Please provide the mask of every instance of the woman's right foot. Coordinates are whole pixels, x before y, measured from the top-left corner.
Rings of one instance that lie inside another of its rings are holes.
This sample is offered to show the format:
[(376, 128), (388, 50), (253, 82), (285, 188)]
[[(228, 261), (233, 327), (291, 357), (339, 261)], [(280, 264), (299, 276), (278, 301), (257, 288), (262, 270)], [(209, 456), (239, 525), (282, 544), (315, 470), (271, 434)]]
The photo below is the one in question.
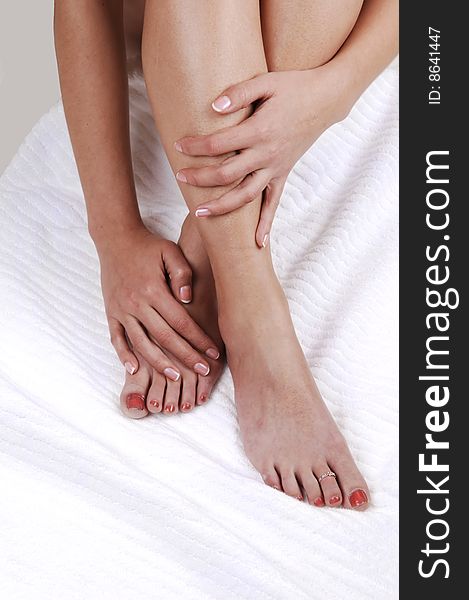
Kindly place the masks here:
[[(305, 499), (317, 506), (345, 507), (362, 510), (368, 507), (370, 499), (369, 490), (351, 455), (346, 443), (320, 395), (294, 331), (286, 298), (272, 269), (264, 269), (254, 274), (256, 267), (254, 263), (246, 272), (249, 276), (245, 289), (238, 289), (236, 293), (223, 293), (220, 326), (227, 350), (228, 363), (234, 380), (236, 402), (242, 439), (247, 456), (268, 485), (283, 491), (294, 498)], [(234, 277), (239, 285), (240, 277)]]

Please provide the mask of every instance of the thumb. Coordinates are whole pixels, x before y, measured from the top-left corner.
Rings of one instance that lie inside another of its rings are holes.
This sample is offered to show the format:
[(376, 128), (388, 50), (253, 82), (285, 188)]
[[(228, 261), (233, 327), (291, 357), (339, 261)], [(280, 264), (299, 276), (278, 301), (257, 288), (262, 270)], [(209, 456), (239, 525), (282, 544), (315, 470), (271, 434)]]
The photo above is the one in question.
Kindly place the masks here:
[(164, 265), (170, 281), (170, 287), (175, 298), (186, 304), (191, 302), (192, 298), (192, 270), (179, 247), (175, 244), (172, 244), (165, 249), (163, 256)]
[(280, 201), (286, 179), (278, 179), (276, 180), (272, 180), (264, 191), (264, 194), (260, 217), (256, 232), (256, 242), (259, 248), (263, 248), (267, 245), (271, 228), (272, 226), (276, 211)]
[(247, 107), (257, 100), (270, 97), (273, 93), (271, 86), (271, 74), (266, 73), (227, 88), (212, 104), (213, 110), (220, 113), (228, 114)]

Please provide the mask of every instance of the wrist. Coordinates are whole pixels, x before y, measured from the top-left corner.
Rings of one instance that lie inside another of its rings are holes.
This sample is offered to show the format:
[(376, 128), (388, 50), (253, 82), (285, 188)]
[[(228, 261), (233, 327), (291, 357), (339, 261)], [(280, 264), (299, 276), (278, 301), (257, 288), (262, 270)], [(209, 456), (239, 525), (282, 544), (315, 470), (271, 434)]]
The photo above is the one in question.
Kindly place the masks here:
[(100, 223), (90, 223), (88, 229), (93, 242), (99, 255), (120, 247), (128, 243), (133, 236), (150, 233), (140, 218), (138, 219), (126, 219), (125, 221)]

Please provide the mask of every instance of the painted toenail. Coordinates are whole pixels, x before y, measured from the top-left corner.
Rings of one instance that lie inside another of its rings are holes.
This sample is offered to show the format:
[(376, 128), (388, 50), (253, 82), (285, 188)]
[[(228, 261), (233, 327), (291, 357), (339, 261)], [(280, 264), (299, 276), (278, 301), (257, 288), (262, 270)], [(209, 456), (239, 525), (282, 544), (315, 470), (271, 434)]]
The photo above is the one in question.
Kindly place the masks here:
[(332, 504), (336, 504), (340, 502), (340, 497), (336, 495), (330, 497), (329, 503)]
[(166, 377), (171, 380), (177, 382), (180, 378), (180, 373), (174, 369), (170, 367), (167, 367), (163, 372)]
[(208, 357), (214, 360), (218, 359), (220, 357), (220, 353), (217, 349), (213, 348), (209, 348), (205, 353)]
[(160, 405), (158, 401), (154, 400), (151, 400), (150, 403), (151, 406), (155, 408), (159, 408)]
[(208, 375), (210, 371), (210, 367), (201, 363), (196, 363), (194, 366), (194, 371), (199, 374), (203, 376), (207, 376)]
[(349, 498), (350, 504), (353, 508), (356, 508), (361, 506), (367, 503), (368, 501), (367, 495), (365, 491), (361, 489), (356, 490), (350, 494)]
[(191, 408), (191, 404), (187, 403), (185, 403), (180, 407), (184, 410), (190, 410)]
[(207, 398), (208, 397), (204, 394), (202, 394), (199, 399), (199, 403), (203, 403), (206, 402)]
[(303, 497), (301, 496), (297, 496), (296, 499), (300, 501), (303, 501)]
[(175, 411), (175, 407), (172, 405), (170, 405), (165, 408), (165, 411), (171, 413)]
[(322, 497), (319, 497), (315, 499), (313, 503), (315, 503), (313, 504), (318, 507), (322, 507), (326, 504), (325, 503)]
[(280, 490), (280, 487), (279, 486), (274, 484), (274, 485), (271, 486), (273, 489)]
[(126, 400), (126, 404), (128, 409), (133, 409), (144, 410), (145, 408), (145, 397), (141, 394), (136, 393), (132, 393), (127, 396)]

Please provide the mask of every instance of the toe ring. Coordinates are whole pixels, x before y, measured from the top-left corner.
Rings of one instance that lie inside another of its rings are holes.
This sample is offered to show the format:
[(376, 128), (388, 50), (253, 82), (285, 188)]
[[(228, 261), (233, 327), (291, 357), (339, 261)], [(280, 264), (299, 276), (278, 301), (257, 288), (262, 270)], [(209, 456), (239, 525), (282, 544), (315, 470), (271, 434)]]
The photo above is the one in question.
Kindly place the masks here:
[(323, 473), (317, 478), (319, 484), (323, 479), (330, 477), (336, 478), (336, 474), (332, 471), (328, 471)]

